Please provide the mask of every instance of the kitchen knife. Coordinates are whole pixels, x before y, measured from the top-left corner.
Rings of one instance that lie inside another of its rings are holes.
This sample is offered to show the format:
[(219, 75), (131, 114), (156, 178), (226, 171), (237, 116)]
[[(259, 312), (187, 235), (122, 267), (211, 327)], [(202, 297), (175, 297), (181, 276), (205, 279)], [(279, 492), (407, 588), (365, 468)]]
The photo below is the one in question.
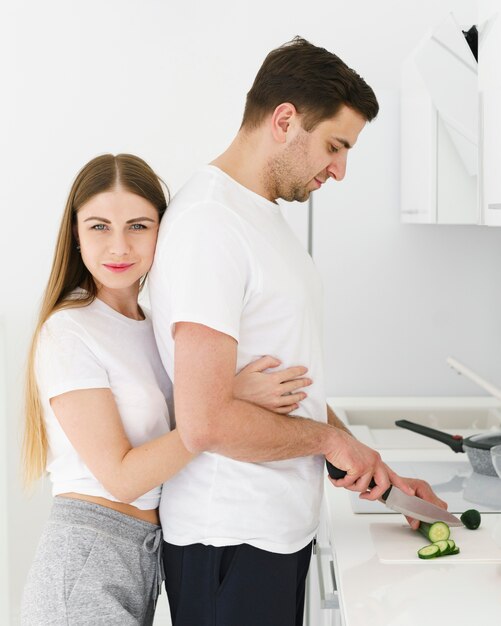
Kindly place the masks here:
[[(384, 493), (380, 499), (387, 507), (395, 511), (419, 520), (430, 523), (438, 521), (442, 521), (453, 527), (463, 525), (459, 518), (439, 507), (416, 496), (409, 496), (392, 484)], [(345, 476), (346, 472), (335, 467), (330, 462), (326, 460), (327, 469), (330, 477), (334, 479), (339, 479)], [(373, 478), (369, 486), (371, 488), (377, 486)]]

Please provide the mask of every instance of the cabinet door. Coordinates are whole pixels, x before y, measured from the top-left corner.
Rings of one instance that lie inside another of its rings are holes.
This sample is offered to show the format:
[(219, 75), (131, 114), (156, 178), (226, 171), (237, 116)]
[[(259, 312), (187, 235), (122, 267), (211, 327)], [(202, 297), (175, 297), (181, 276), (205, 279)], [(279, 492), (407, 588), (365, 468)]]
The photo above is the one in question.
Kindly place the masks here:
[(6, 506), (8, 502), (8, 459), (9, 459), (7, 447), (7, 419), (6, 396), (7, 392), (6, 377), (7, 352), (6, 351), (4, 329), (4, 319), (0, 315), (0, 506), (0, 553), (2, 557), (0, 560), (0, 623), (5, 624), (9, 623), (9, 604), (10, 600), (9, 595), (10, 587), (9, 564), (8, 559), (3, 556), (8, 554), (9, 545), (8, 528), (8, 512)]
[(332, 555), (330, 547), (321, 548), (317, 547), (312, 555), (310, 567), (307, 580), (304, 626), (342, 626), (341, 612), (338, 603), (335, 599), (338, 590), (334, 590), (334, 585)]
[(479, 74), (480, 108), (482, 119), (482, 138), (481, 147), (482, 181), (481, 197), (482, 213), (482, 223), (493, 226), (501, 226), (501, 1), (481, 1), (479, 9), (484, 24), (481, 35), (479, 51)]
[(437, 161), (436, 190), (437, 224), (475, 224), (479, 223), (478, 198), (478, 176), (469, 174), (465, 169), (464, 163), (458, 154), (456, 145), (451, 138), (450, 131), (438, 115), (437, 120), (436, 147)]
[(317, 533), (317, 540), (313, 550), (307, 582), (304, 626), (341, 626), (342, 622), (334, 565), (333, 552), (329, 540), (329, 519), (326, 504), (324, 499), (321, 510), (319, 527)]
[(481, 104), (483, 115), (483, 121), (482, 168), (482, 178), (483, 182), (482, 191), (482, 223), (492, 226), (501, 226), (501, 88), (485, 90), (481, 95)]
[(477, 63), (458, 25), (451, 14), (435, 28), (431, 36), (425, 37), (402, 65), (401, 86), (401, 216), (403, 223), (478, 224), (478, 185), (477, 181), (478, 123)]
[(401, 72), (400, 125), (401, 137), (400, 146), (401, 168), (401, 202), (400, 206), (401, 220), (405, 223), (437, 223), (437, 148), (437, 126), (438, 112), (434, 106), (430, 95), (414, 61), (414, 57), (410, 56), (402, 65)]

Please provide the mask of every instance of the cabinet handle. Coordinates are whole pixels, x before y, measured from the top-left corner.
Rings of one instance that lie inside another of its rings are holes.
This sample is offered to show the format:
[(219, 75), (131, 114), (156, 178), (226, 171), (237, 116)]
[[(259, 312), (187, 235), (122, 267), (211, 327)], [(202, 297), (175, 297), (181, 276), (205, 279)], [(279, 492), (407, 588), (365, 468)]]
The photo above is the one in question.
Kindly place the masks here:
[[(317, 545), (316, 551), (316, 555), (318, 575), (320, 595), (320, 600), (322, 609), (339, 609), (339, 601), (333, 563), (331, 556), (332, 553), (330, 547), (321, 547)], [(330, 585), (328, 590), (326, 589), (325, 578), (326, 574), (330, 579)]]

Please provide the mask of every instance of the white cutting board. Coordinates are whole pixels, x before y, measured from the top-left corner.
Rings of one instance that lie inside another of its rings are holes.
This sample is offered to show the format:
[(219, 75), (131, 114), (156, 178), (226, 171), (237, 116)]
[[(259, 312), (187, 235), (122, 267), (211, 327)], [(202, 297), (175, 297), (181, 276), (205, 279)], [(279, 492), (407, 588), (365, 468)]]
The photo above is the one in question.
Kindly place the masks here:
[(479, 529), (473, 531), (462, 527), (451, 528), (451, 537), (460, 548), (460, 554), (429, 559), (420, 559), (417, 555), (417, 551), (422, 547), (430, 543), (419, 533), (411, 529), (407, 524), (383, 523), (370, 523), (370, 531), (379, 560), (384, 563), (435, 564), (443, 565), (467, 563), (476, 563), (501, 562), (501, 534), (498, 529), (480, 527)]

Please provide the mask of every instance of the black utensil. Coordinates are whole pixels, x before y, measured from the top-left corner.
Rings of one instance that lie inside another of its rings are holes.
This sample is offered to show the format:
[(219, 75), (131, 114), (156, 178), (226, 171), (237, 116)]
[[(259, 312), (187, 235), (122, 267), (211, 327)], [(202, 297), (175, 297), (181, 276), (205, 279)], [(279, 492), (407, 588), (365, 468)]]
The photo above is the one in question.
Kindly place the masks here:
[(474, 471), (480, 474), (492, 476), (497, 476), (491, 457), (490, 450), (493, 446), (501, 444), (501, 431), (496, 431), (476, 434), (465, 438), (459, 435), (453, 435), (403, 419), (395, 421), (395, 425), (439, 441), (447, 445), (456, 453), (466, 453)]

